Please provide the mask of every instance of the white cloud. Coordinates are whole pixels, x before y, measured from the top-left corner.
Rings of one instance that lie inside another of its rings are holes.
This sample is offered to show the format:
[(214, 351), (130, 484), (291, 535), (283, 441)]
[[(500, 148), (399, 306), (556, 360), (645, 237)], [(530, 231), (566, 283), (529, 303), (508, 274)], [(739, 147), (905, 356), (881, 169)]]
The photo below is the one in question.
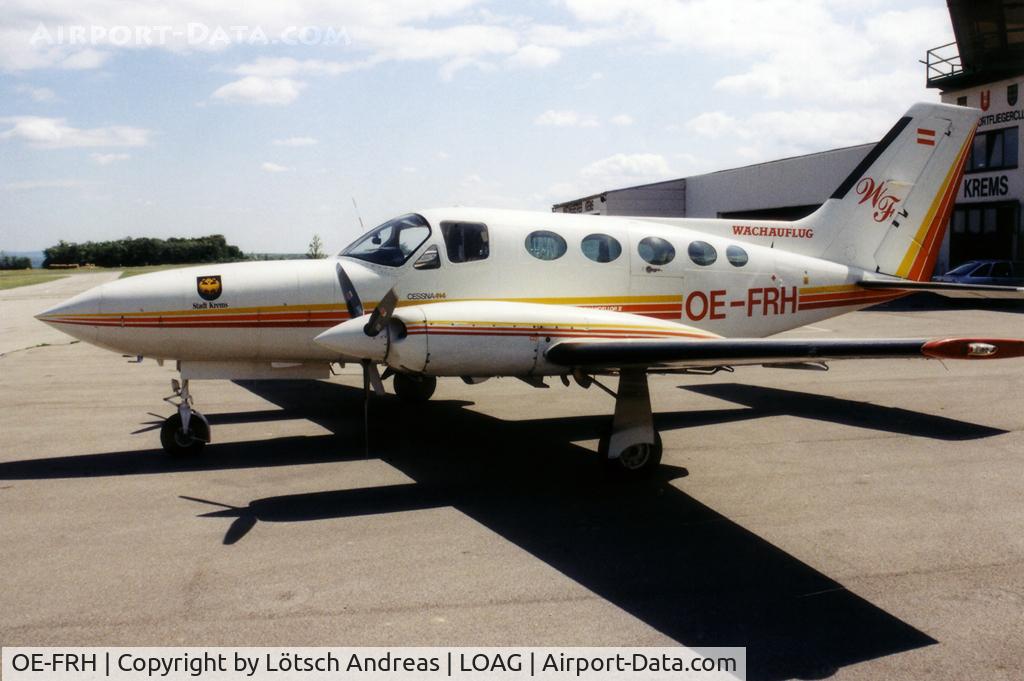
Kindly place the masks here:
[(456, 205), (468, 205), (485, 207), (516, 207), (522, 205), (518, 198), (502, 193), (502, 182), (487, 179), (476, 173), (470, 173), (462, 178), (457, 187), (453, 188), (447, 202)]
[[(96, 69), (120, 52), (163, 49), (177, 54), (226, 51), (237, 46), (271, 49), (290, 40), (316, 47), (339, 44), (350, 58), (340, 61), (269, 56), (233, 68), (238, 75), (277, 79), (316, 75), (333, 76), (391, 61), (437, 61), (439, 77), (447, 80), (469, 67), (488, 72), (500, 66), (511, 68), (546, 68), (560, 61), (564, 51), (622, 39), (618, 27), (590, 26), (584, 28), (538, 22), (532, 17), (491, 12), (478, 0), (398, 0), (391, 2), (324, 2), (320, 0), (292, 0), (288, 3), (252, 2), (240, 5), (226, 0), (119, 3), (101, 0), (7, 0), (0, 22), (0, 72), (45, 68)], [(296, 27), (313, 29), (312, 44), (303, 41), (309, 36), (295, 33)], [(86, 29), (71, 42), (68, 28)]]
[(584, 115), (572, 110), (547, 110), (534, 119), (534, 124), (540, 126), (567, 127), (597, 127), (599, 124), (594, 117)]
[(530, 44), (522, 47), (506, 60), (506, 64), (515, 68), (543, 68), (555, 63), (561, 58), (561, 52), (555, 48), (538, 46)]
[(491, 55), (510, 55), (519, 48), (519, 37), (515, 30), (501, 26), (477, 24), (466, 24), (431, 29), (408, 26), (365, 26), (352, 29), (353, 43), (372, 47), (378, 60), (416, 61), (467, 58), (479, 59)]
[[(64, 45), (33, 42), (34, 28), (44, 21), (50, 22), (51, 15), (39, 13), (34, 7), (21, 9), (32, 18), (24, 16), (19, 20), (16, 8), (10, 8), (11, 3), (5, 3), (4, 11), (0, 16), (0, 72), (12, 72), (45, 68), (51, 68), (69, 70), (78, 70), (99, 68), (111, 57), (111, 53), (80, 45)], [(60, 14), (71, 9), (70, 5), (63, 8), (55, 8), (56, 13)]]
[(273, 140), (272, 144), (276, 146), (291, 147), (299, 147), (310, 146), (318, 144), (318, 140), (315, 138), (307, 136), (296, 136), (286, 138)]
[(619, 184), (623, 182), (641, 183), (658, 179), (667, 179), (671, 172), (669, 165), (666, 159), (659, 154), (647, 153), (626, 154), (618, 153), (591, 163), (581, 169), (580, 174), (583, 178), (604, 180), (611, 184)]
[(44, 87), (35, 87), (28, 85), (19, 85), (16, 89), (17, 92), (28, 95), (34, 102), (51, 102), (57, 99), (55, 92), (52, 89)]
[(111, 53), (92, 49), (83, 49), (71, 53), (70, 55), (60, 61), (59, 67), (63, 69), (74, 70), (86, 70), (100, 68), (111, 57)]
[(265, 172), (276, 173), (286, 172), (291, 170), (291, 168), (271, 162), (266, 161), (261, 164), (260, 168)]
[(698, 134), (698, 135), (715, 139), (735, 129), (737, 122), (735, 118), (720, 111), (711, 111), (702, 113), (688, 121), (686, 124), (687, 129)]
[(439, 77), (444, 81), (451, 81), (458, 72), (467, 68), (472, 67), (481, 72), (495, 71), (495, 67), (493, 63), (487, 61), (483, 61), (470, 57), (459, 57), (445, 62), (438, 70)]
[(633, 117), (627, 114), (618, 114), (611, 117), (610, 121), (613, 125), (622, 126), (624, 127), (633, 125), (634, 121)]
[(263, 57), (251, 62), (240, 64), (231, 71), (237, 74), (245, 76), (257, 76), (265, 78), (279, 78), (300, 75), (338, 75), (368, 67), (374, 63), (370, 60), (347, 62), (328, 61), (316, 59), (300, 60), (288, 57), (280, 58), (269, 58)]
[(832, 111), (817, 107), (787, 111), (777, 110), (756, 112), (742, 117), (736, 117), (717, 111), (700, 114), (686, 123), (686, 129), (700, 136), (731, 143), (737, 155), (747, 162), (763, 161), (840, 147), (877, 141), (893, 121), (887, 112), (880, 110)]
[(0, 134), (0, 139), (19, 139), (38, 147), (48, 148), (95, 147), (131, 147), (144, 146), (148, 143), (152, 132), (146, 129), (126, 126), (109, 126), (86, 129), (82, 129), (67, 125), (66, 119), (29, 116), (0, 118), (0, 123), (8, 123), (14, 125)]
[(687, 2), (635, 2), (631, 0), (565, 0), (570, 11), (587, 26), (619, 27), (622, 39), (650, 42), (654, 47), (728, 56), (739, 67), (716, 81), (715, 89), (749, 98), (758, 97), (832, 105), (874, 105), (903, 106), (914, 100), (928, 97), (917, 61), (928, 48), (952, 39), (947, 10), (941, 3), (926, 7), (863, 13), (867, 18), (851, 18), (846, 9), (832, 0), (691, 0)]
[(130, 159), (130, 154), (124, 153), (94, 153), (90, 156), (98, 165), (108, 165), (115, 162)]
[(258, 76), (247, 76), (241, 79), (224, 85), (217, 89), (211, 96), (225, 101), (275, 105), (284, 105), (289, 104), (297, 98), (304, 87), (305, 83), (288, 78), (270, 78)]
[(473, 173), (465, 176), (461, 181), (461, 186), (469, 188), (483, 186), (486, 184), (482, 177), (478, 173)]
[(530, 42), (538, 45), (561, 48), (588, 46), (601, 41), (609, 40), (615, 36), (615, 31), (611, 29), (590, 29), (582, 31), (568, 28), (558, 25), (538, 24), (529, 27), (525, 32), (527, 38)]
[(581, 168), (574, 180), (560, 182), (552, 185), (544, 192), (533, 195), (535, 200), (561, 202), (595, 194), (604, 191), (669, 179), (676, 177), (668, 161), (661, 154), (645, 153), (637, 153), (633, 154), (619, 153), (594, 161)]
[(45, 189), (62, 189), (82, 187), (88, 185), (84, 181), (76, 179), (55, 179), (53, 180), (28, 180), (13, 182), (2, 185), (4, 190), (11, 191), (29, 191)]
[(223, 86), (213, 93), (214, 97), (233, 100), (267, 104), (289, 104), (299, 96), (301, 90), (306, 87), (306, 83), (292, 78), (299, 75), (314, 76), (334, 76), (370, 67), (379, 62), (380, 58), (372, 57), (367, 59), (347, 62), (331, 61), (316, 59), (301, 60), (289, 57), (274, 58), (262, 57), (251, 62), (243, 63), (230, 70), (243, 78)]

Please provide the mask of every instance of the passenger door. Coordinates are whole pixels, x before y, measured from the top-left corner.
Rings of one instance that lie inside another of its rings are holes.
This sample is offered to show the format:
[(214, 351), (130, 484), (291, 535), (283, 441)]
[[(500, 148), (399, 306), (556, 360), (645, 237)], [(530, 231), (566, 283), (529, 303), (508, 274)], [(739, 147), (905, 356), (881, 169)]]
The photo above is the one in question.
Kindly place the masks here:
[(673, 313), (672, 318), (679, 319), (681, 315), (685, 273), (685, 244), (680, 243), (678, 236), (672, 234), (672, 228), (665, 228), (652, 224), (638, 223), (631, 226), (629, 247), (630, 277), (630, 292), (633, 304), (661, 316), (666, 313)]

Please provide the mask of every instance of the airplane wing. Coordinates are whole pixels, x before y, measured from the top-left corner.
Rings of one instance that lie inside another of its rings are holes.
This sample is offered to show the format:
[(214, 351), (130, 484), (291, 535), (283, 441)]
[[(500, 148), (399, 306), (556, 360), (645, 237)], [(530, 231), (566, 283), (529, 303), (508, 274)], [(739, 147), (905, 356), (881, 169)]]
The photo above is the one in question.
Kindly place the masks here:
[(569, 367), (587, 369), (620, 369), (624, 368), (675, 369), (722, 366), (801, 363), (853, 359), (896, 358), (952, 359), (998, 359), (1024, 356), (1024, 340), (1016, 339), (966, 338), (924, 339), (831, 339), (819, 340), (797, 339), (724, 339), (704, 340), (619, 340), (583, 339), (560, 342), (548, 348), (546, 356), (549, 361)]
[(866, 289), (875, 289), (898, 290), (917, 292), (929, 292), (952, 298), (1018, 299), (1024, 300), (1024, 287), (989, 285), (982, 285), (927, 281), (914, 281), (898, 279), (867, 279), (857, 282), (859, 286)]

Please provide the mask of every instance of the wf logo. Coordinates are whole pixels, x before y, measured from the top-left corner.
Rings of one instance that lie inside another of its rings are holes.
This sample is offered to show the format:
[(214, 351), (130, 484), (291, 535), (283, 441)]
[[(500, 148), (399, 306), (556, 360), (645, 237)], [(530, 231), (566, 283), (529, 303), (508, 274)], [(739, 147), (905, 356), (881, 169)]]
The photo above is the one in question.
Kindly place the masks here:
[(889, 192), (888, 185), (888, 180), (878, 183), (871, 177), (865, 177), (857, 184), (856, 193), (861, 196), (859, 204), (863, 204), (869, 201), (874, 209), (873, 217), (876, 222), (883, 222), (889, 219), (896, 210), (896, 205), (901, 199)]

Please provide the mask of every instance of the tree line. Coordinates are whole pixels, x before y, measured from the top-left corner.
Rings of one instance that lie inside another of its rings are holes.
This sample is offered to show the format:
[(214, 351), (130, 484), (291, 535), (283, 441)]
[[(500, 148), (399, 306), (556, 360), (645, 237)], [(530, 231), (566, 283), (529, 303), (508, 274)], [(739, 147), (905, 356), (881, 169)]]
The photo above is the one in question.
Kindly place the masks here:
[(30, 258), (21, 256), (12, 256), (0, 251), (0, 270), (18, 270), (31, 268), (31, 262)]
[(188, 238), (127, 238), (111, 241), (75, 243), (61, 240), (58, 244), (44, 250), (44, 267), (55, 265), (95, 265), (105, 267), (121, 267), (172, 264), (227, 262), (246, 260), (246, 256), (238, 247), (228, 244), (223, 235), (216, 234), (202, 237)]

